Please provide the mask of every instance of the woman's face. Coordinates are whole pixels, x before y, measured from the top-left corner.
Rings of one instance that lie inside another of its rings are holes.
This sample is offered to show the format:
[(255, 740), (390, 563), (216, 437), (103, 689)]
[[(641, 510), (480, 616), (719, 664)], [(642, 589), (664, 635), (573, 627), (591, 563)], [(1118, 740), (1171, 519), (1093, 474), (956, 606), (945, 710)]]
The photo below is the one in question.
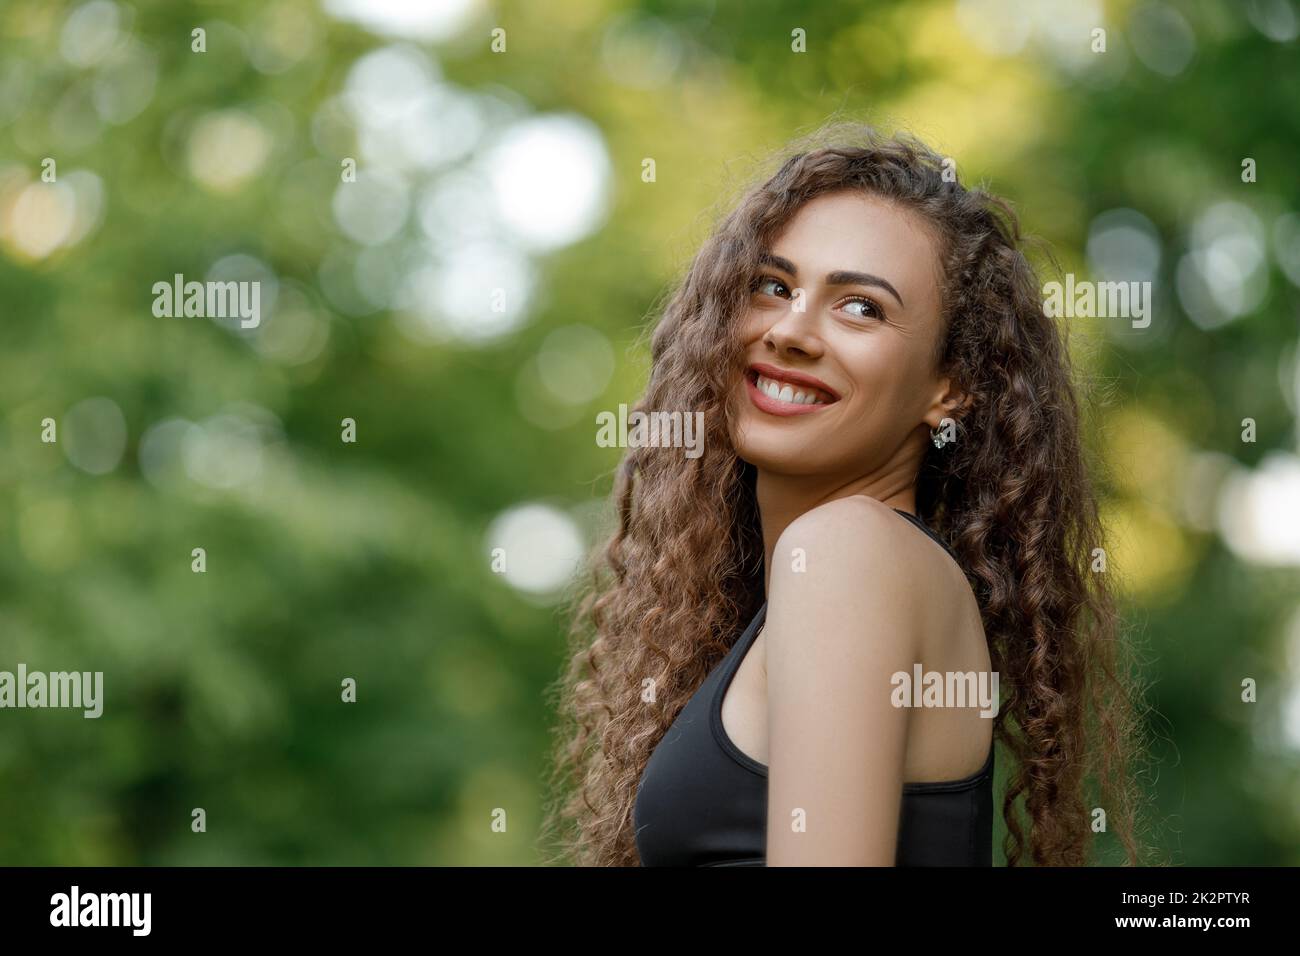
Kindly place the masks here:
[(948, 381), (936, 373), (931, 361), (940, 331), (940, 282), (937, 248), (918, 215), (867, 193), (838, 191), (807, 202), (773, 242), (759, 270), (743, 323), (745, 369), (732, 395), (738, 409), (732, 438), (739, 456), (761, 470), (790, 475), (823, 475), (848, 481), (920, 460), (930, 429), (947, 414)]

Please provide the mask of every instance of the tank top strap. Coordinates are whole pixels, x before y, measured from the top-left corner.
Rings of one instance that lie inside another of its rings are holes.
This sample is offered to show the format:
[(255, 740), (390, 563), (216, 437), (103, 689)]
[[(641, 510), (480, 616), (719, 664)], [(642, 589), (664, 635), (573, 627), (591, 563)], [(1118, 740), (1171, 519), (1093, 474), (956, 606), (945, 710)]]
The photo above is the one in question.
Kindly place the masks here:
[(768, 605), (765, 599), (745, 630), (732, 646), (727, 656), (729, 669), (738, 668), (740, 660), (755, 641), (764, 624)]

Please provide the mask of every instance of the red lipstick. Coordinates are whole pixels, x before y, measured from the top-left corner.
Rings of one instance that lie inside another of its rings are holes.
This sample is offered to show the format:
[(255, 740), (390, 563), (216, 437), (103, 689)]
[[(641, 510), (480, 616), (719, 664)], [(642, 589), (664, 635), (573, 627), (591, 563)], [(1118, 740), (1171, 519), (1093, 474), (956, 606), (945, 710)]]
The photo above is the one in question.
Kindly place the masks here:
[[(824, 409), (839, 400), (839, 395), (824, 382), (809, 374), (783, 369), (762, 363), (754, 363), (745, 372), (746, 389), (753, 404), (766, 413), (781, 416), (788, 416), (809, 414)], [(770, 394), (758, 384), (760, 378), (791, 389), (792, 393), (799, 392), (812, 397), (813, 401), (798, 402), (784, 401)]]

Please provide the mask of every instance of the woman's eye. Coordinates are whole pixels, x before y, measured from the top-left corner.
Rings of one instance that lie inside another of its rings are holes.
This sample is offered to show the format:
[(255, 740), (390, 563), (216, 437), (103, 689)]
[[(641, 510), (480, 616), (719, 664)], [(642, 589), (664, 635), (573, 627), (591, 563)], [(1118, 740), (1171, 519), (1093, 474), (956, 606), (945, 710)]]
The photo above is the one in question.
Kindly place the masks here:
[[(883, 314), (879, 307), (873, 301), (863, 298), (856, 298), (847, 301), (843, 307), (851, 313), (864, 318), (882, 318)], [(852, 308), (854, 306), (860, 306), (862, 311), (854, 312)]]
[(768, 276), (759, 277), (755, 282), (754, 289), (757, 293), (780, 296), (782, 292), (774, 291), (776, 289), (783, 290), (787, 289), (781, 281), (773, 277)]

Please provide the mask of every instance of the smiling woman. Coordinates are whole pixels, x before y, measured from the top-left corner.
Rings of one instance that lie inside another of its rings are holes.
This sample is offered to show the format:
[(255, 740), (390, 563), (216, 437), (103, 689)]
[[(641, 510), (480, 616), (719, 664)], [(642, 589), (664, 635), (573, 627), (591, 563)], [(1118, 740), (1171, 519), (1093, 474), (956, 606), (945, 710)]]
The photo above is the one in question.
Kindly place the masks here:
[[(1107, 583), (1089, 567), (1103, 533), (1085, 459), (1065, 335), (1044, 312), (1013, 214), (1003, 200), (952, 181), (943, 158), (914, 139), (850, 124), (823, 131), (830, 143), (799, 144), (773, 177), (749, 191), (703, 247), (654, 332), (650, 382), (639, 408), (690, 408), (704, 413), (707, 453), (689, 461), (654, 448), (631, 448), (618, 474), (615, 496), (620, 520), (578, 616), (553, 782), (561, 789), (546, 825), (564, 860), (605, 865), (989, 865), (992, 861), (994, 741), (1012, 757), (1003, 802), (1007, 863), (1082, 864), (1095, 857), (1088, 808), (1101, 805), (1128, 861), (1142, 858), (1132, 770), (1139, 744), (1135, 697)], [(944, 676), (997, 678), (1009, 691), (997, 712), (953, 702), (899, 707), (891, 677), (919, 669)]]
[[(760, 258), (760, 271), (741, 327), (751, 402), (740, 404), (737, 421), (741, 456), (767, 473), (801, 473), (840, 477), (870, 476), (873, 496), (915, 508), (913, 487), (926, 441), (905, 441), (921, 420), (936, 429), (957, 403), (947, 378), (938, 375), (934, 358), (942, 322), (936, 267), (939, 241), (914, 213), (879, 195), (847, 190), (821, 195), (805, 204)], [(808, 408), (805, 398), (795, 405), (795, 388), (812, 385), (834, 399)], [(795, 431), (789, 424), (772, 418), (821, 411)]]

